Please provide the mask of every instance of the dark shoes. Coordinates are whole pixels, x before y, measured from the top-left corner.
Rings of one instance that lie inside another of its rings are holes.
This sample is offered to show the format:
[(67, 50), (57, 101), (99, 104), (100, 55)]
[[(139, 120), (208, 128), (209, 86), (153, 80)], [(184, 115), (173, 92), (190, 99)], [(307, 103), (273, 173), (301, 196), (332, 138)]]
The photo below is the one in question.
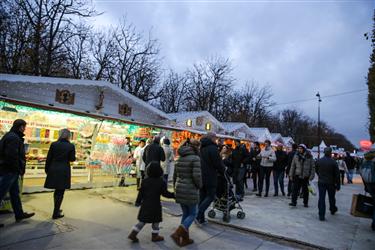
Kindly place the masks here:
[(255, 194), (257, 195), (255, 196), (262, 197), (262, 194), (258, 193), (259, 194)]
[(128, 239), (132, 240), (133, 243), (138, 243), (139, 241), (140, 240), (136, 237), (138, 233), (138, 232), (134, 230), (133, 229), (129, 235), (128, 234)]
[(319, 217), (320, 222), (321, 221), (325, 221), (325, 217)]
[(337, 207), (333, 210), (331, 210), (331, 215), (333, 215), (338, 211)]
[(304, 204), (304, 207), (307, 208), (308, 208), (308, 204)]
[(264, 196), (264, 197), (268, 197), (268, 193), (267, 192)]
[(292, 203), (294, 202), (290, 203), (289, 202), (289, 206), (296, 207), (296, 203)]
[(63, 215), (62, 210), (58, 210), (60, 211), (58, 213), (54, 213), (52, 217), (52, 219), (59, 219), (64, 217), (64, 213)]
[(272, 195), (275, 197), (276, 197), (279, 195), (277, 194)]
[(25, 219), (27, 219), (34, 216), (36, 214), (34, 213), (23, 213), (21, 217), (16, 217), (16, 222), (20, 222)]

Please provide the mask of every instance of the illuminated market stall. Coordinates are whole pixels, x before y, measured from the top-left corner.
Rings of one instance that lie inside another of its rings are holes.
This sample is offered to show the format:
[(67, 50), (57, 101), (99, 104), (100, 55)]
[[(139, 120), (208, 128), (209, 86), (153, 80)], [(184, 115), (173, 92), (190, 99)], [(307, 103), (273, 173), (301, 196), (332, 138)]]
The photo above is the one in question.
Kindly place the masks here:
[[(138, 144), (139, 140), (151, 138), (155, 135), (159, 135), (174, 138), (176, 146), (186, 132), (180, 129), (169, 126), (168, 116), (163, 112), (106, 82), (56, 78), (4, 75), (0, 75), (0, 137), (7, 132), (15, 119), (25, 119), (28, 124), (25, 139), (27, 154), (27, 168), (24, 183), (25, 192), (30, 191), (40, 190), (45, 179), (44, 166), (46, 157), (50, 144), (58, 138), (58, 131), (63, 128), (69, 128), (72, 133), (72, 142), (76, 147), (77, 161), (72, 164), (72, 188), (99, 186), (111, 186), (116, 184), (119, 174), (133, 175), (134, 171), (133, 161), (127, 147), (135, 148)], [(132, 143), (126, 146), (124, 139), (129, 137)], [(84, 98), (81, 101), (78, 97)]]

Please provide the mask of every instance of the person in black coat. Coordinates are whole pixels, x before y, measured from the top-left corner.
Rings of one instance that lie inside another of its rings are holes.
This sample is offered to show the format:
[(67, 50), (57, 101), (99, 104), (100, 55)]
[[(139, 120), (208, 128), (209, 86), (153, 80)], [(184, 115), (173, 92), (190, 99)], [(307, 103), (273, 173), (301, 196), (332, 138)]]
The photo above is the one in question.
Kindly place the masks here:
[(217, 188), (218, 174), (224, 174), (224, 165), (221, 158), (219, 153), (217, 144), (215, 143), (216, 139), (216, 135), (213, 133), (209, 133), (201, 138), (201, 146), (200, 153), (201, 159), (202, 181), (203, 185), (200, 191), (200, 200), (198, 209), (197, 220), (197, 224), (206, 224), (205, 216), (205, 212), (215, 198), (216, 190)]
[(253, 192), (257, 192), (258, 190), (258, 180), (260, 169), (260, 165), (261, 159), (257, 158), (261, 151), (259, 142), (255, 142), (253, 145), (252, 149), (250, 151), (250, 157), (251, 171), (253, 182)]
[(278, 196), (279, 186), (280, 184), (280, 190), (283, 196), (285, 196), (284, 185), (284, 180), (285, 170), (288, 164), (288, 157), (286, 153), (283, 149), (282, 145), (278, 145), (280, 146), (277, 146), (277, 150), (275, 151), (276, 159), (274, 166), (273, 174), (274, 180), (274, 188), (275, 192), (274, 196)]
[[(13, 122), (13, 125), (10, 131), (4, 135), (0, 141), (0, 204), (9, 191), (10, 198), (16, 221), (18, 222), (31, 217), (36, 213), (24, 213), (20, 197), (19, 180), (25, 173), (26, 160), (24, 144), (24, 133), (27, 123), (23, 119), (18, 119)], [(0, 223), (0, 227), (4, 226)]]
[(143, 154), (142, 158), (146, 166), (147, 166), (153, 161), (155, 161), (159, 163), (159, 165), (161, 161), (165, 161), (165, 154), (163, 149), (160, 145), (160, 137), (156, 136), (151, 144), (147, 146), (146, 147)]
[(235, 140), (236, 147), (232, 152), (232, 157), (231, 155), (232, 160), (233, 170), (233, 179), (235, 186), (235, 191), (236, 195), (240, 201), (243, 200), (244, 194), (244, 183), (246, 171), (246, 164), (248, 163), (249, 159), (249, 154), (245, 146), (241, 144), (240, 140)]
[(54, 208), (52, 218), (57, 219), (64, 217), (60, 209), (63, 199), (65, 190), (70, 189), (71, 185), (71, 171), (70, 162), (76, 161), (75, 151), (75, 147), (70, 141), (70, 132), (67, 128), (60, 131), (60, 136), (58, 141), (52, 143), (49, 149), (46, 161), (45, 167), (45, 171), (47, 176), (45, 181), (44, 188), (55, 189), (54, 194)]
[(154, 161), (148, 164), (146, 169), (148, 177), (142, 181), (140, 190), (139, 190), (135, 205), (140, 207), (138, 215), (138, 222), (133, 228), (128, 238), (134, 242), (138, 242), (137, 234), (142, 230), (146, 223), (152, 223), (152, 241), (155, 242), (164, 240), (164, 238), (159, 235), (159, 223), (162, 222), (162, 207), (160, 199), (160, 196), (163, 196), (167, 198), (175, 198), (175, 195), (167, 190), (167, 185), (162, 178), (163, 172), (159, 162)]
[(335, 214), (337, 211), (335, 196), (336, 192), (340, 190), (340, 172), (336, 161), (331, 158), (332, 150), (330, 147), (324, 148), (324, 157), (318, 160), (316, 164), (316, 171), (319, 178), (318, 180), (319, 198), (318, 206), (319, 208), (319, 219), (324, 222), (325, 218), (325, 213), (326, 207), (325, 200), (327, 191), (328, 193), (331, 215)]

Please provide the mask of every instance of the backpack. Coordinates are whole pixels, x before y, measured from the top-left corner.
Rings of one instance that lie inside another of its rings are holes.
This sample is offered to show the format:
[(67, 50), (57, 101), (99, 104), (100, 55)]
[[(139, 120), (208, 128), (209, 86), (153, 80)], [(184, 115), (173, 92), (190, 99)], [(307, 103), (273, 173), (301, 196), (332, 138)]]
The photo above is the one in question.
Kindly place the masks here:
[(375, 163), (371, 161), (367, 161), (363, 163), (360, 169), (360, 174), (362, 178), (365, 183), (375, 183)]

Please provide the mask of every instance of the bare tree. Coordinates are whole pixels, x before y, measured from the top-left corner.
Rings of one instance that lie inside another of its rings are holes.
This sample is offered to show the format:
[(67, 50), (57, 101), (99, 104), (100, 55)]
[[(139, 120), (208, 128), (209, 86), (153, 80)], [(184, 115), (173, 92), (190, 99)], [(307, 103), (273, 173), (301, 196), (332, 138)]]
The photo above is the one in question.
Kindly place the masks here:
[(115, 34), (114, 28), (113, 30), (112, 28), (105, 32), (99, 32), (94, 33), (90, 41), (91, 45), (90, 53), (92, 53), (93, 61), (92, 74), (94, 80), (107, 80), (111, 82), (115, 82), (116, 74), (116, 62), (117, 50), (114, 38)]
[(30, 40), (30, 25), (24, 12), (14, 1), (6, 0), (0, 2), (0, 71), (7, 73), (18, 73), (24, 71), (28, 71), (29, 61), (27, 57)]
[(162, 110), (167, 113), (173, 113), (182, 111), (185, 107), (187, 85), (187, 81), (186, 77), (180, 75), (172, 70), (171, 69), (168, 75), (161, 88), (161, 91), (159, 99), (159, 105)]
[(215, 116), (220, 116), (222, 111), (222, 106), (225, 102), (224, 100), (231, 91), (234, 80), (232, 73), (232, 68), (229, 59), (225, 59), (220, 57), (214, 57), (194, 65), (192, 69), (188, 71), (187, 76), (189, 89), (187, 99), (187, 109), (192, 111), (195, 110), (207, 110)]
[(31, 28), (30, 32), (32, 40), (30, 48), (30, 58), (32, 65), (33, 74), (38, 75), (40, 74), (48, 76), (59, 70), (63, 53), (64, 44), (71, 38), (76, 35), (73, 31), (73, 27), (75, 26), (75, 21), (77, 17), (86, 18), (97, 14), (94, 10), (89, 7), (89, 1), (83, 0), (58, 0), (54, 1), (44, 0), (15, 0), (16, 4), (21, 8), (26, 16)]
[(150, 33), (146, 39), (139, 33), (138, 33), (133, 25), (127, 23), (125, 17), (117, 29), (114, 37), (116, 49), (116, 66), (117, 70), (116, 75), (116, 80), (121, 88), (145, 101), (153, 100), (159, 96), (158, 81), (160, 74), (159, 46), (157, 40), (152, 38)]
[(64, 46), (67, 68), (69, 72), (69, 76), (79, 79), (84, 78), (88, 79), (92, 78), (92, 65), (90, 55), (90, 45), (91, 27), (90, 27), (83, 24), (77, 27), (76, 35), (63, 45)]

